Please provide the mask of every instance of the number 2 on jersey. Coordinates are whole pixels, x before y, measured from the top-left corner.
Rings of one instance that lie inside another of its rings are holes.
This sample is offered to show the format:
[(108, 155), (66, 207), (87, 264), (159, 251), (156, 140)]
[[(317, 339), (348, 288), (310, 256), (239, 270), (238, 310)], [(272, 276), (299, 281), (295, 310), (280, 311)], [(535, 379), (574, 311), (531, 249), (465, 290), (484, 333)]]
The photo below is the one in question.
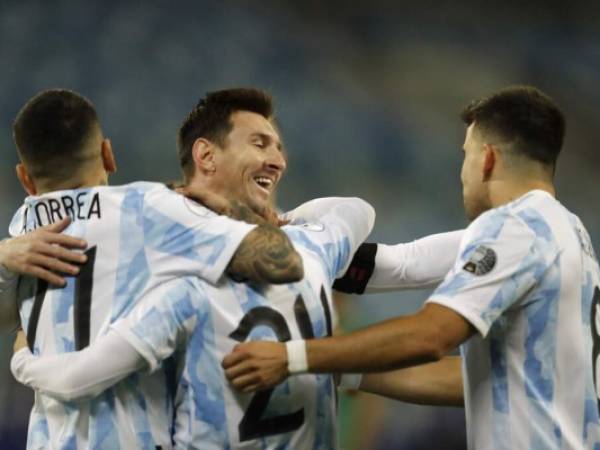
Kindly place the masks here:
[[(299, 409), (291, 413), (267, 418), (262, 418), (274, 390), (272, 388), (257, 393), (253, 396), (243, 417), (239, 424), (239, 438), (241, 442), (270, 435), (279, 434), (293, 431), (301, 427), (304, 422), (304, 408)], [(272, 308), (261, 306), (252, 309), (245, 314), (238, 326), (229, 336), (233, 339), (242, 342), (246, 340), (253, 328), (262, 325), (272, 329), (281, 343), (291, 339), (291, 333), (287, 322), (282, 314)], [(294, 302), (294, 314), (302, 339), (309, 339), (314, 338), (314, 332), (304, 300), (299, 294)], [(321, 288), (320, 297), (324, 312), (328, 336), (330, 336), (332, 328), (331, 315), (324, 288)]]

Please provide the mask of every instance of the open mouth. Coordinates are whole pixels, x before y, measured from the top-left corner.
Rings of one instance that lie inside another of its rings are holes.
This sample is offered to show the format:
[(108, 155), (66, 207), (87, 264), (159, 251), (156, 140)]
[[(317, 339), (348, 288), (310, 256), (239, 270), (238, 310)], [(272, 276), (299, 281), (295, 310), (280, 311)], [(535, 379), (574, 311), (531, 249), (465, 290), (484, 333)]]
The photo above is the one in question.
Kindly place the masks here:
[(259, 176), (254, 178), (255, 183), (263, 190), (270, 194), (271, 191), (274, 183), (272, 179), (263, 176)]

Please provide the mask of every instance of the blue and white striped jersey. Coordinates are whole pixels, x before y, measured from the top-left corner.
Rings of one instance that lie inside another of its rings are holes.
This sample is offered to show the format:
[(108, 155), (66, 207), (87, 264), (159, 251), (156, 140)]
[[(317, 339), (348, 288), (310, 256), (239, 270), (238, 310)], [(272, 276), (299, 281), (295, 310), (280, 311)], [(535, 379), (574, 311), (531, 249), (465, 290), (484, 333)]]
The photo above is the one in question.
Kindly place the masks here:
[[(88, 243), (87, 260), (77, 277), (70, 277), (65, 288), (56, 288), (29, 278), (21, 278), (18, 288), (21, 322), (35, 355), (49, 355), (80, 350), (106, 331), (111, 323), (127, 314), (140, 298), (161, 284), (183, 276), (198, 276), (214, 284), (220, 279), (239, 243), (254, 226), (217, 215), (157, 183), (140, 182), (122, 186), (90, 188), (55, 192), (28, 198), (11, 223), (11, 234), (16, 235), (56, 221), (69, 214), (73, 220), (66, 233), (86, 239)], [(168, 393), (165, 371), (158, 371), (151, 377), (141, 377), (136, 373), (92, 401), (62, 403), (37, 392), (29, 426), (27, 449), (104, 449), (109, 450), (171, 448), (170, 425), (172, 413), (172, 393)]]
[(236, 449), (261, 449), (330, 450), (336, 448), (336, 396), (332, 376), (324, 374), (309, 374), (293, 377), (273, 389), (245, 395), (232, 389), (221, 368), (221, 360), (237, 343), (247, 340), (284, 340), (331, 336), (334, 311), (331, 300), (331, 286), (335, 278), (344, 272), (355, 250), (371, 230), (374, 217), (371, 206), (357, 199), (348, 199), (316, 223), (283, 227), (303, 259), (305, 275), (301, 282), (283, 285), (254, 286), (225, 279), (215, 286), (194, 278), (171, 282), (141, 301), (128, 317), (113, 324), (113, 328), (142, 354), (154, 371), (165, 358), (176, 352), (181, 358), (181, 373), (175, 401), (176, 411), (174, 438), (176, 448), (209, 450)]
[(479, 333), (462, 345), (468, 441), (469, 448), (502, 450), (523, 449), (600, 449), (600, 426), (597, 367), (600, 350), (600, 311), (600, 270), (588, 235), (580, 220), (545, 191), (532, 191), (512, 202), (484, 213), (467, 228), (454, 268), (429, 300), (455, 310), (469, 321)]

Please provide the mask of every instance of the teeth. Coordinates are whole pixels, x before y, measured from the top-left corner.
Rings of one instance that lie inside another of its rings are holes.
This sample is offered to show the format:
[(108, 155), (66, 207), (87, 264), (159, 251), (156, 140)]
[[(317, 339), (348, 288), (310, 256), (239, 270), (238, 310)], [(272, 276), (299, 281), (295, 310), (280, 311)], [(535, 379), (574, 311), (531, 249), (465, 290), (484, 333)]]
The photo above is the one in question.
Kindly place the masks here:
[(258, 184), (264, 187), (270, 187), (273, 183), (274, 182), (270, 179), (265, 177), (256, 177), (255, 180)]

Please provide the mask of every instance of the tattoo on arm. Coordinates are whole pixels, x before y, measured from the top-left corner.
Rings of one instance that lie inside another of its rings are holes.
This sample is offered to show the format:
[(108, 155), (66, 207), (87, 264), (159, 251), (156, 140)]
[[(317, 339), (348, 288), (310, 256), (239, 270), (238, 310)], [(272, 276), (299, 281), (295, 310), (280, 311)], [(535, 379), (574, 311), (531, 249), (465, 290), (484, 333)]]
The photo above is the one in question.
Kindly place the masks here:
[(304, 272), (301, 258), (292, 245), (286, 234), (274, 225), (262, 224), (251, 231), (241, 243), (228, 266), (227, 273), (237, 279), (248, 280), (258, 283), (268, 283), (279, 284), (299, 281), (303, 278)]
[(255, 212), (247, 206), (242, 203), (238, 201), (233, 200), (229, 202), (229, 206), (230, 210), (225, 214), (230, 217), (237, 220), (260, 225), (266, 223), (265, 219), (260, 215)]

